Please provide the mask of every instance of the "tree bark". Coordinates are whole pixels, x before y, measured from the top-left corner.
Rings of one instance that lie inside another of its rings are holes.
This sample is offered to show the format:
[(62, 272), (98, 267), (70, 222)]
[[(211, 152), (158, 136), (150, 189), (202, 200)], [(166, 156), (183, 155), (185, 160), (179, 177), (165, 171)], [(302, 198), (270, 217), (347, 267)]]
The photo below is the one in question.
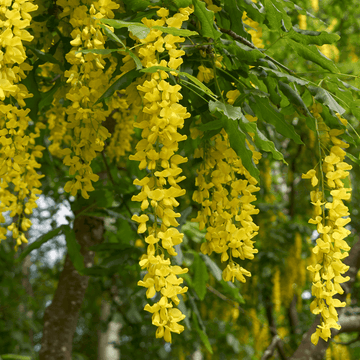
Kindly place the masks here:
[[(114, 343), (115, 344), (120, 342), (120, 337), (119, 332), (121, 328), (121, 324), (112, 320), (108, 323), (106, 332), (102, 332), (101, 329), (98, 332), (98, 337), (99, 341), (98, 346), (98, 360), (120, 360), (120, 350), (114, 347)], [(111, 306), (111, 302), (106, 300), (102, 299), (101, 306), (101, 322), (106, 322), (110, 316)]]
[[(22, 270), (23, 276), (22, 281), (22, 285), (28, 297), (25, 302), (20, 304), (19, 307), (19, 312), (29, 319), (33, 319), (33, 310), (32, 312), (30, 305), (29, 307), (30, 299), (34, 298), (34, 294), (31, 283), (29, 278), (30, 274), (29, 273), (29, 269), (32, 264), (30, 257), (30, 255), (29, 255), (27, 256), (26, 256), (22, 264)], [(29, 331), (28, 336), (29, 334), (29, 340), (32, 347), (33, 349), (33, 331), (30, 327)]]
[[(303, 336), (303, 338), (299, 346), (290, 359), (291, 360), (322, 360), (329, 345), (329, 341), (326, 342), (320, 338), (318, 343), (315, 347), (311, 342), (311, 336), (315, 331), (317, 326), (320, 322), (320, 317), (318, 316), (308, 331)], [(360, 267), (360, 241), (358, 240), (350, 251), (349, 256), (344, 259), (344, 263), (350, 267), (345, 276), (349, 276), (351, 278), (348, 282), (341, 284), (345, 293), (336, 297), (342, 301), (345, 301), (346, 296), (350, 291), (356, 279), (356, 275)], [(337, 308), (339, 315), (339, 323), (342, 327), (340, 330), (332, 329), (331, 333), (333, 337), (342, 332), (347, 332), (360, 331), (359, 315), (346, 315), (347, 308)]]
[[(85, 293), (88, 285), (89, 277), (80, 275), (74, 267), (68, 253), (65, 259), (65, 263), (59, 279), (58, 285), (51, 304), (45, 309), (43, 334), (41, 348), (39, 355), (39, 360), (71, 360), (73, 335), (76, 329), (79, 314)], [(104, 227), (103, 220), (94, 217), (84, 216), (77, 216), (74, 221), (74, 230), (76, 239), (80, 245), (85, 267), (90, 267), (93, 265), (94, 253), (87, 248), (103, 242)]]

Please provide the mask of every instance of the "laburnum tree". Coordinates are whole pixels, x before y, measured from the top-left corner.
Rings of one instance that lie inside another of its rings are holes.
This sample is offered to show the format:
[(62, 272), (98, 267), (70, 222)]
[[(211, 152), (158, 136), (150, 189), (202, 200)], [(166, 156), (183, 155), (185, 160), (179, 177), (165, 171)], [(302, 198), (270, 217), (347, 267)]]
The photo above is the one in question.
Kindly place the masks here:
[[(68, 360), (73, 359), (156, 359), (239, 359), (346, 360), (359, 358), (360, 325), (359, 282), (360, 255), (358, 202), (360, 89), (357, 38), (359, 32), (357, 0), (350, 0), (345, 9), (341, 1), (238, 0), (1, 0), (0, 11), (0, 275), (0, 349), (2, 359)], [(59, 207), (71, 208), (66, 224), (58, 224)], [(63, 254), (49, 261), (54, 248)]]

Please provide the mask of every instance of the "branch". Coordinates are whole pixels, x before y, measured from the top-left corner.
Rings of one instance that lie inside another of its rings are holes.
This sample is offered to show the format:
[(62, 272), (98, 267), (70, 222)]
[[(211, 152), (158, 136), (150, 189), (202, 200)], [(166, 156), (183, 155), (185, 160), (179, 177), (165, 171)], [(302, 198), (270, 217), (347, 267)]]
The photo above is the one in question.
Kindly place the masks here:
[[(329, 343), (320, 338), (318, 343), (315, 347), (311, 342), (311, 335), (315, 332), (317, 327), (320, 323), (320, 316), (317, 316), (316, 319), (310, 328), (303, 336), (303, 338), (299, 346), (290, 359), (291, 360), (322, 360), (329, 345)], [(344, 259), (344, 263), (350, 267), (346, 274), (343, 276), (350, 276), (350, 279), (347, 283), (341, 284), (345, 293), (336, 297), (342, 301), (345, 301), (346, 296), (350, 291), (356, 279), (356, 275), (360, 267), (360, 241), (358, 240), (351, 249), (348, 257)], [(339, 308), (338, 312), (339, 314), (339, 323), (342, 327), (340, 330), (332, 329), (331, 333), (332, 337), (343, 332), (347, 332), (360, 331), (360, 314), (355, 314), (347, 315), (350, 309), (344, 308)]]
[(267, 360), (271, 358), (272, 357), (276, 347), (278, 346), (278, 342), (281, 342), (281, 340), (279, 336), (277, 335), (275, 335), (272, 340), (270, 345), (268, 347), (264, 352), (264, 353), (261, 358), (261, 360)]
[[(243, 37), (237, 34), (233, 31), (228, 29), (220, 28), (220, 31), (232, 37), (232, 38), (253, 49), (263, 52), (252, 43)], [(294, 74), (294, 71), (288, 68), (287, 67), (271, 57), (265, 54), (264, 54), (266, 59), (267, 59), (274, 63), (286, 71), (290, 74)]]

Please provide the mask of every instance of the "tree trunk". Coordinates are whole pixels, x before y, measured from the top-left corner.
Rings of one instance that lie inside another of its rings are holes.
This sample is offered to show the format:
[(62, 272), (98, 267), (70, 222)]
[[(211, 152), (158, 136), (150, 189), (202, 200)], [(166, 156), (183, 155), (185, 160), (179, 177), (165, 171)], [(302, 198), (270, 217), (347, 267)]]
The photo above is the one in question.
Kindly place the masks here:
[[(98, 335), (99, 342), (98, 351), (98, 360), (120, 360), (120, 353), (119, 349), (115, 348), (113, 344), (120, 342), (119, 332), (121, 328), (121, 324), (114, 321), (110, 321), (107, 326), (106, 333), (99, 330)], [(101, 305), (101, 322), (106, 322), (110, 316), (111, 306), (111, 302), (103, 299)]]
[[(85, 293), (88, 285), (89, 277), (80, 275), (74, 267), (68, 253), (65, 259), (65, 263), (59, 279), (58, 286), (56, 290), (51, 304), (45, 309), (44, 320), (44, 324), (41, 349), (39, 355), (39, 360), (71, 360), (73, 335), (76, 329), (79, 314)], [(74, 221), (74, 230), (77, 242), (81, 245), (81, 253), (84, 258), (85, 267), (91, 267), (93, 264), (94, 253), (87, 248), (103, 242), (104, 227), (103, 220), (94, 217), (84, 216), (77, 216)]]
[[(31, 309), (30, 303), (30, 299), (34, 297), (34, 295), (31, 283), (29, 278), (30, 274), (29, 273), (29, 269), (32, 264), (31, 260), (30, 259), (30, 255), (27, 255), (22, 263), (22, 270), (23, 276), (22, 281), (22, 285), (25, 290), (25, 291), (28, 296), (25, 302), (20, 304), (19, 307), (19, 312), (24, 314), (21, 316), (24, 316), (29, 319), (31, 320), (33, 317), (33, 312)], [(30, 327), (29, 332), (29, 341), (31, 345), (32, 349), (33, 347), (33, 331)]]

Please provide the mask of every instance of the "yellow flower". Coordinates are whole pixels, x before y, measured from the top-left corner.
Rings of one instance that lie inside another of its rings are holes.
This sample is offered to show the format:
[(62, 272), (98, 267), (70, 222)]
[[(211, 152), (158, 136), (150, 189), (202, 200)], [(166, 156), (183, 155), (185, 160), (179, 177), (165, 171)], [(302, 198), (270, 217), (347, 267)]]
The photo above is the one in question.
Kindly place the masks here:
[[(146, 305), (145, 310), (152, 313), (152, 324), (157, 326), (156, 337), (160, 338), (164, 337), (165, 341), (171, 342), (171, 332), (180, 333), (185, 328), (177, 323), (185, 318), (179, 309), (173, 308), (181, 302), (177, 296), (187, 291), (187, 287), (180, 287), (184, 280), (176, 276), (189, 271), (178, 266), (172, 266), (169, 258), (165, 260), (164, 255), (177, 256), (174, 246), (181, 244), (184, 235), (175, 228), (180, 224), (175, 220), (181, 215), (174, 210), (179, 204), (176, 198), (185, 194), (185, 190), (181, 188), (179, 184), (185, 177), (181, 176), (182, 170), (179, 165), (188, 159), (176, 153), (179, 142), (185, 140), (186, 136), (178, 132), (184, 125), (184, 120), (191, 116), (179, 102), (182, 98), (180, 85), (171, 85), (167, 80), (169, 76), (165, 71), (161, 70), (144, 77), (137, 87), (143, 103), (142, 111), (138, 115), (134, 126), (141, 129), (141, 139), (136, 146), (136, 153), (129, 156), (130, 160), (139, 161), (139, 170), (148, 169), (148, 174), (142, 179), (135, 179), (134, 184), (140, 187), (140, 192), (131, 199), (141, 202), (141, 210), (146, 211), (155, 219), (152, 225), (147, 224), (150, 218), (147, 214), (135, 215), (131, 218), (139, 223), (138, 232), (142, 233), (148, 231), (145, 241), (147, 245), (147, 253), (140, 259), (140, 266), (148, 271), (143, 280), (137, 284), (147, 288), (146, 295), (150, 299), (159, 291), (162, 298), (152, 306)], [(165, 25), (180, 28), (183, 21), (188, 20), (188, 15), (193, 11), (189, 8), (185, 8), (171, 18), (167, 18), (169, 10), (163, 9), (158, 9), (157, 14), (162, 20), (142, 19), (143, 23), (150, 28), (150, 32), (145, 39), (134, 39), (143, 45), (138, 48), (138, 54), (142, 63), (146, 67), (159, 65), (175, 69), (181, 65), (184, 51), (177, 49), (176, 43), (186, 40), (168, 33), (163, 39), (161, 31), (153, 29), (152, 26)], [(166, 50), (169, 54), (169, 61), (164, 60), (158, 61), (158, 55)]]
[[(321, 314), (321, 323), (311, 337), (312, 343), (316, 345), (320, 337), (326, 341), (331, 335), (331, 328), (339, 329), (336, 307), (342, 307), (347, 304), (332, 297), (338, 293), (342, 295), (343, 291), (340, 284), (349, 280), (351, 278), (341, 276), (349, 269), (340, 260), (349, 255), (347, 252), (350, 248), (344, 239), (351, 233), (345, 227), (350, 221), (348, 207), (344, 205), (343, 200), (349, 200), (351, 189), (345, 188), (343, 180), (348, 177), (351, 166), (344, 163), (345, 151), (339, 147), (343, 142), (335, 136), (341, 135), (342, 131), (328, 129), (324, 127), (324, 136), (320, 137), (320, 141), (331, 141), (333, 145), (324, 160), (322, 171), (324, 171), (328, 186), (333, 189), (330, 193), (333, 201), (326, 201), (320, 191), (311, 191), (311, 202), (315, 207), (315, 219), (310, 219), (308, 223), (317, 224), (317, 230), (320, 235), (312, 252), (316, 255), (316, 265), (306, 267), (313, 275), (312, 293), (315, 297), (310, 307), (311, 311), (315, 314)], [(318, 184), (315, 170), (311, 170), (301, 176), (311, 180), (313, 187)], [(328, 215), (323, 216), (326, 210)], [(318, 119), (322, 117), (318, 114)]]

